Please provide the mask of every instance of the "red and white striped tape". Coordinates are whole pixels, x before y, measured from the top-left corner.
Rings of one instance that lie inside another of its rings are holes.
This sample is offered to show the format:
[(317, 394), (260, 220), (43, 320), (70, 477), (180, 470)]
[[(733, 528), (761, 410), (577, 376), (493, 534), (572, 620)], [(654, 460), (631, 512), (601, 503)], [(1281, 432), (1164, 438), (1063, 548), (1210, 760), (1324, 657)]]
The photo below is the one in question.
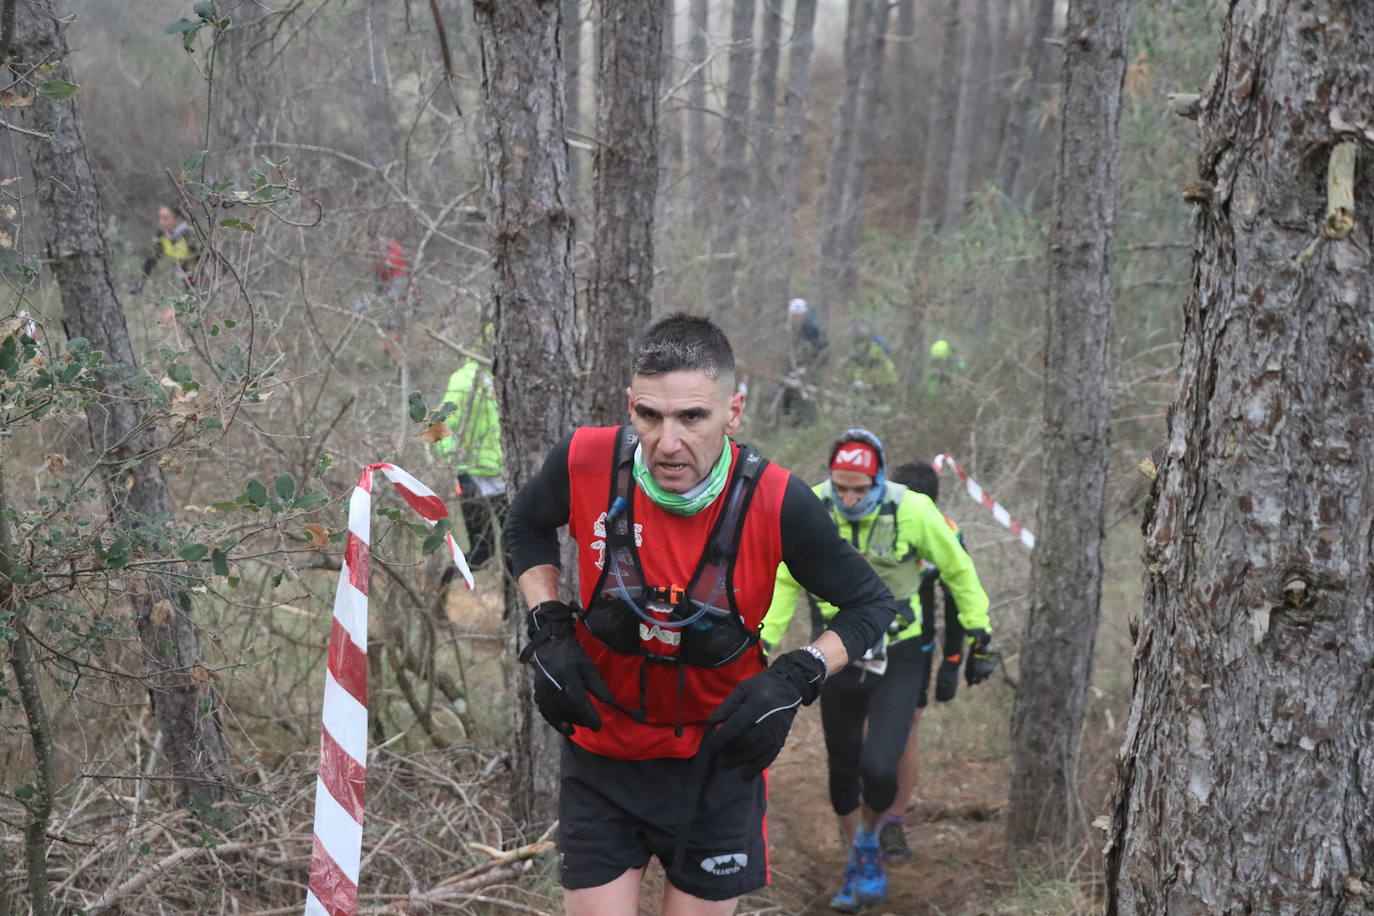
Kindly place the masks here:
[[(386, 462), (365, 466), (350, 499), (347, 537), (334, 606), (325, 680), (311, 869), (304, 911), (307, 916), (352, 916), (356, 911), (362, 834), (367, 738), (367, 632), (370, 520), (373, 472), (381, 470), (403, 499), (432, 526), (449, 515), (442, 499), (405, 471)], [(453, 560), (470, 589), (474, 586), (471, 571), (451, 532), (444, 536)]]
[(955, 462), (951, 455), (941, 454), (934, 458), (932, 465), (937, 474), (941, 471), (944, 464), (948, 464), (964, 483), (969, 496), (989, 511), (1002, 526), (1010, 531), (1029, 549), (1034, 549), (1035, 539), (1033, 533), (1012, 519), (1006, 509), (987, 494), (978, 483), (971, 479)]

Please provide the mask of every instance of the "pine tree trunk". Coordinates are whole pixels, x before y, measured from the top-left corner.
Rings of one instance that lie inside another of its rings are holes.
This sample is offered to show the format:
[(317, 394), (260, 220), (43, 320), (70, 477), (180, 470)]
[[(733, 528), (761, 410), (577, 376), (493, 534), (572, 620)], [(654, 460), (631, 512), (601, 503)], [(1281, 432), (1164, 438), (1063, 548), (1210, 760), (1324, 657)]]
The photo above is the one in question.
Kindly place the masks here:
[(860, 148), (857, 137), (864, 99), (867, 40), (876, 0), (849, 0), (844, 49), (845, 90), (835, 116), (820, 216), (820, 237), (812, 277), (811, 300), (818, 319), (823, 326), (827, 325), (841, 285), (840, 279), (842, 238), (851, 205), (852, 181)]
[(1079, 798), (1078, 753), (1100, 607), (1110, 404), (1107, 396), (1111, 323), (1111, 265), (1119, 128), (1129, 0), (1069, 0), (1069, 24), (1075, 40), (1067, 49), (1054, 215), (1049, 244), (1049, 297), (1044, 404), (1044, 477), (1032, 565), (1031, 600), (1021, 652), (1021, 678), (1012, 717), (1013, 767), (1008, 835), (1012, 847), (1036, 844), (1070, 846), (1081, 840), (1086, 826)]
[(849, 303), (857, 286), (858, 274), (857, 252), (864, 223), (868, 168), (877, 138), (886, 42), (885, 37), (890, 5), (887, 0), (874, 0), (869, 16), (866, 41), (861, 59), (863, 66), (859, 99), (861, 107), (856, 115), (854, 157), (845, 194), (834, 259), (837, 267), (835, 301)]
[(960, 43), (959, 0), (945, 0), (942, 36), (942, 53), (935, 97), (931, 102), (928, 113), (918, 221), (933, 223), (937, 230), (943, 228), (943, 222), (952, 137), (958, 110)]
[[(31, 106), (19, 109), (26, 127), (42, 130), (53, 127), (52, 140), (28, 140), (48, 264), (60, 291), (67, 334), (88, 340), (92, 349), (103, 353), (106, 367), (95, 375), (98, 396), (86, 408), (93, 454), (98, 458), (108, 514), (124, 526), (134, 518), (155, 519), (173, 514), (156, 454), (156, 444), (151, 425), (145, 422), (144, 397), (133, 379), (139, 372), (123, 310), (115, 294), (110, 250), (102, 233), (105, 223), (85, 140), (84, 122), (76, 99), (55, 102), (39, 92)], [(131, 600), (144, 655), (144, 681), (169, 755), (180, 804), (201, 806), (228, 797), (233, 786), (229, 752), (208, 677), (198, 686), (194, 673), (203, 669), (197, 629), (163, 578), (149, 575)], [(17, 6), (16, 57), (22, 62), (53, 61), (49, 78), (77, 82), (66, 65), (67, 44), (48, 0), (27, 0)]]
[[(658, 2), (602, 3), (597, 21), (597, 144), (594, 165), (595, 218), (592, 260), (587, 287), (588, 331), (583, 348), (585, 377), (598, 380), (629, 378), (631, 340), (649, 321), (653, 280), (653, 217), (659, 169), (657, 117), (662, 51), (662, 4)], [(588, 384), (585, 421), (593, 425), (610, 425), (623, 420), (626, 411), (623, 390), (615, 384)]]
[(685, 119), (684, 136), (686, 172), (683, 184), (691, 210), (693, 226), (702, 231), (710, 224), (710, 197), (707, 192), (707, 184), (714, 171), (708, 148), (705, 129), (706, 97), (706, 75), (708, 52), (710, 0), (691, 0), (688, 49), (688, 106)]
[(777, 85), (781, 54), (782, 0), (764, 0), (758, 66), (753, 130), (754, 168), (749, 183), (751, 202), (746, 240), (748, 269), (741, 280), (741, 302), (754, 306), (773, 300), (775, 304), (783, 302), (778, 285), (772, 285), (771, 272), (760, 269), (770, 259), (785, 257), (785, 243), (791, 236), (780, 223), (779, 213), (780, 205), (775, 156), (776, 141), (782, 133), (777, 117)]
[[(582, 37), (580, 0), (564, 0), (562, 19), (563, 36), (560, 40), (565, 70), (565, 129), (568, 136), (575, 139), (582, 129), (581, 118), (581, 53)], [(567, 187), (568, 197), (576, 212), (581, 182), (581, 154), (576, 148), (570, 146), (567, 150)]]
[(790, 297), (790, 283), (796, 216), (799, 194), (799, 173), (805, 150), (810, 75), (814, 46), (813, 35), (817, 0), (796, 0), (792, 21), (787, 80), (784, 99), (783, 142), (777, 153), (777, 213), (772, 226), (777, 241), (776, 256), (750, 266), (769, 278), (767, 300), (779, 306)]
[(1046, 97), (1052, 53), (1049, 40), (1053, 26), (1055, 0), (1033, 0), (1030, 30), (1026, 38), (1017, 87), (1010, 101), (998, 159), (998, 174), (1003, 191), (1014, 203), (1024, 204), (1031, 183), (1026, 176), (1025, 148), (1033, 133), (1039, 133), (1034, 124), (1035, 111)]
[(737, 268), (739, 235), (749, 206), (749, 161), (748, 157), (750, 90), (754, 53), (753, 29), (756, 5), (755, 0), (732, 0), (731, 45), (728, 60), (724, 137), (720, 166), (717, 175), (718, 196), (715, 205), (715, 231), (712, 246), (709, 293), (714, 316), (725, 328), (733, 325), (734, 282)]
[[(1362, 0), (1311, 0), (1307, 2), (1233, 3), (1222, 32), (1220, 63), (1201, 105), (1193, 291), (1186, 305), (1179, 387), (1146, 525), (1145, 600), (1135, 648), (1135, 693), (1121, 757), (1107, 872), (1109, 913), (1271, 913), (1316, 915), (1368, 913), (1374, 862), (1374, 740), (1374, 443), (1370, 407), (1374, 400), (1374, 261), (1370, 224), (1374, 203), (1370, 166), (1374, 128), (1374, 6)], [(1345, 177), (1353, 232), (1303, 257), (1326, 223), (1339, 237), (1342, 217), (1328, 220), (1328, 163), (1350, 151), (1359, 157)]]
[(388, 56), (390, 4), (385, 0), (365, 0), (360, 11), (365, 52), (359, 57), (362, 68), (360, 98), (362, 118), (362, 136), (365, 154), (369, 162), (381, 169), (398, 159), (394, 119), (391, 101), (391, 82)]
[(964, 30), (964, 53), (959, 82), (958, 98), (945, 191), (942, 227), (948, 229), (958, 227), (964, 213), (972, 163), (976, 155), (985, 69), (987, 48), (986, 35), (986, 0), (967, 0), (966, 9), (971, 5), (972, 13)]
[[(918, 154), (920, 133), (913, 103), (919, 96), (916, 60), (916, 0), (898, 0), (896, 29), (899, 40), (895, 50), (895, 70), (891, 84), (895, 86), (894, 100), (891, 108), (897, 123), (896, 138), (903, 153), (913, 158)], [(919, 184), (916, 189), (919, 194)]]
[[(502, 443), (509, 487), (518, 488), (536, 471), (546, 452), (578, 422), (580, 378), (577, 345), (577, 319), (571, 258), (572, 221), (568, 204), (564, 113), (565, 77), (559, 47), (562, 0), (477, 0), (473, 7), (480, 40), (484, 108), (481, 120), (487, 194), (487, 221), (493, 273), (492, 302), (495, 336), (493, 373), (502, 421)], [(517, 818), (527, 823), (543, 822), (553, 815), (557, 794), (558, 737), (534, 712), (528, 666), (511, 664), (509, 682), (515, 719), (512, 742), (514, 769), (512, 800)], [(512, 660), (524, 642), (524, 603), (513, 597), (515, 604), (507, 615)]]

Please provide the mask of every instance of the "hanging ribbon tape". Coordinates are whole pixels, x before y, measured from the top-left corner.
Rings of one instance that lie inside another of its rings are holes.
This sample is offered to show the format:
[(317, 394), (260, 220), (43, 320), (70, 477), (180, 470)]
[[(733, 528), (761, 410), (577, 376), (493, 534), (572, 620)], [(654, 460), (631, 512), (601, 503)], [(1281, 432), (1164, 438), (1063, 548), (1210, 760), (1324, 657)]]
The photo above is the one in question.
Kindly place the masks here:
[(980, 485), (969, 477), (955, 462), (951, 456), (944, 454), (936, 455), (931, 464), (937, 474), (942, 470), (943, 465), (948, 464), (964, 483), (968, 494), (973, 500), (987, 509), (1002, 526), (1013, 533), (1029, 550), (1035, 547), (1035, 538), (1032, 532), (1026, 529), (1010, 517), (1008, 511), (1000, 504), (987, 495)]
[[(390, 480), (403, 499), (432, 526), (449, 515), (442, 499), (405, 471), (386, 462), (365, 466), (350, 499), (346, 542), (334, 605), (325, 681), (310, 880), (304, 911), (307, 916), (353, 916), (356, 910), (362, 835), (367, 737), (367, 631), (370, 522), (373, 473), (378, 470)], [(444, 536), (453, 560), (470, 590), (475, 583), (464, 556), (450, 532)]]

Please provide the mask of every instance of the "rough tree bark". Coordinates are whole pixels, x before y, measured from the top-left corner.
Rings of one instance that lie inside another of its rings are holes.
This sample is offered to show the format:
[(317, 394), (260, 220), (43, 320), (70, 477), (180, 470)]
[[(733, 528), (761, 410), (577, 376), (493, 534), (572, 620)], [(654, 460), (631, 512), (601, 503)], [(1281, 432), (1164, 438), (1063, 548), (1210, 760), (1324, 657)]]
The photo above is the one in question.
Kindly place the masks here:
[[(106, 367), (94, 377), (99, 396), (86, 409), (93, 454), (99, 463), (108, 514), (124, 526), (133, 518), (170, 518), (173, 513), (157, 458), (154, 431), (146, 419), (144, 400), (133, 380), (138, 370), (124, 314), (115, 293), (111, 255), (102, 231), (105, 223), (86, 145), (84, 124), (76, 98), (55, 102), (39, 92), (31, 106), (20, 109), (26, 126), (37, 131), (53, 127), (51, 140), (28, 141), (47, 261), (60, 292), (67, 334), (89, 340), (92, 349), (103, 353)], [(171, 763), (180, 804), (201, 806), (228, 796), (232, 787), (229, 751), (219, 719), (218, 702), (205, 675), (197, 631), (163, 578), (150, 575), (131, 600), (144, 655), (144, 678)], [(54, 61), (50, 77), (76, 82), (65, 60), (69, 49), (49, 0), (29, 0), (19, 5), (15, 49), (19, 62)]]
[(929, 103), (918, 220), (923, 223), (932, 223), (937, 230), (941, 228), (945, 206), (945, 184), (948, 174), (951, 143), (958, 107), (960, 44), (959, 0), (944, 0), (944, 19), (941, 42), (942, 52), (935, 96)]
[(998, 159), (997, 172), (1004, 194), (1018, 205), (1024, 203), (1031, 183), (1025, 175), (1025, 148), (1032, 133), (1039, 133), (1034, 121), (1035, 110), (1046, 96), (1052, 55), (1049, 39), (1053, 27), (1055, 0), (1032, 0), (1031, 22), (1022, 57), (1021, 68), (1007, 112)]
[(223, 154), (215, 164), (217, 169), (233, 170), (252, 158), (251, 145), (263, 133), (265, 114), (261, 101), (278, 91), (262, 84), (268, 77), (262, 58), (272, 54), (270, 44), (258, 41), (257, 26), (271, 13), (265, 5), (255, 2), (240, 2), (226, 12), (231, 24), (228, 29), (216, 33), (213, 54), (213, 90), (210, 96), (210, 154)]
[(859, 97), (860, 109), (856, 116), (855, 147), (851, 171), (848, 176), (841, 218), (835, 240), (834, 262), (837, 266), (835, 297), (836, 302), (849, 302), (857, 285), (858, 273), (857, 253), (864, 222), (868, 168), (877, 138), (885, 55), (887, 22), (891, 6), (888, 0), (876, 0), (871, 8), (861, 60), (863, 65)]
[(688, 48), (688, 99), (684, 130), (685, 175), (683, 184), (691, 210), (692, 225), (700, 231), (706, 228), (710, 221), (710, 198), (707, 192), (707, 183), (713, 171), (705, 132), (706, 96), (706, 74), (708, 55), (709, 14), (710, 8), (709, 0), (691, 0)]
[(981, 127), (982, 101), (986, 93), (985, 77), (989, 43), (987, 39), (987, 0), (967, 0), (973, 11), (964, 31), (964, 56), (960, 73), (957, 106), (944, 194), (944, 207), (941, 226), (948, 229), (956, 227), (962, 219)]
[(724, 138), (717, 180), (718, 196), (714, 205), (715, 225), (710, 272), (709, 295), (714, 316), (726, 329), (734, 325), (734, 284), (738, 263), (738, 244), (741, 226), (745, 218), (749, 195), (748, 120), (754, 53), (753, 29), (756, 5), (755, 0), (732, 0), (731, 43), (728, 58)]
[[(561, 0), (477, 0), (473, 6), (480, 44), (484, 109), (481, 118), (492, 270), (492, 313), (495, 332), (493, 373), (502, 420), (502, 442), (509, 486), (518, 488), (536, 471), (545, 453), (577, 423), (579, 402), (577, 319), (571, 255), (573, 225), (567, 195), (563, 67), (559, 47)], [(534, 712), (528, 666), (511, 664), (509, 683), (516, 722), (512, 742), (514, 773), (512, 797), (516, 817), (529, 824), (552, 817), (557, 790), (558, 737)], [(523, 601), (507, 613), (512, 661), (525, 642)]]
[[(1368, 913), (1374, 858), (1374, 473), (1374, 235), (1369, 227), (1374, 210), (1374, 6), (1363, 0), (1233, 2), (1222, 33), (1220, 61), (1201, 106), (1199, 179), (1188, 195), (1197, 204), (1193, 289), (1186, 305), (1179, 385), (1146, 529), (1144, 606), (1135, 647), (1136, 688), (1121, 757), (1107, 872), (1109, 913), (1305, 914)], [(1350, 198), (1327, 220), (1328, 163), (1349, 152), (1356, 145), (1359, 163), (1342, 177)], [(1303, 256), (1323, 229), (1336, 238), (1354, 222), (1353, 232)]]
[(767, 300), (779, 305), (791, 297), (789, 288), (796, 214), (798, 205), (800, 167), (804, 156), (811, 66), (814, 48), (813, 35), (817, 0), (796, 0), (788, 61), (788, 73), (784, 99), (784, 141), (777, 153), (777, 209), (772, 228), (775, 245), (772, 256), (751, 266), (769, 278)]
[(851, 180), (859, 147), (857, 136), (862, 105), (868, 30), (876, 0), (848, 0), (844, 43), (844, 62), (845, 84), (844, 93), (835, 115), (820, 214), (820, 236), (817, 256), (813, 268), (810, 298), (818, 318), (824, 326), (828, 322), (839, 286), (837, 256), (851, 189)]
[(777, 116), (777, 84), (781, 52), (782, 0), (763, 0), (762, 21), (755, 93), (755, 113), (753, 119), (754, 168), (749, 184), (751, 203), (746, 234), (747, 255), (746, 262), (750, 266), (741, 281), (741, 301), (755, 307), (771, 300), (778, 302), (781, 292), (776, 286), (770, 287), (765, 272), (758, 269), (765, 259), (777, 256), (782, 229), (778, 226), (778, 195), (774, 157), (775, 140), (780, 132)]
[(594, 161), (594, 239), (587, 293), (588, 332), (583, 345), (586, 402), (585, 423), (607, 426), (625, 419), (625, 398), (618, 381), (629, 378), (631, 341), (649, 321), (653, 280), (653, 216), (659, 169), (657, 115), (662, 53), (662, 4), (657, 2), (602, 3), (597, 21), (597, 143)]
[(895, 51), (894, 83), (895, 87), (889, 107), (896, 121), (896, 138), (901, 149), (914, 158), (918, 151), (919, 130), (912, 103), (919, 97), (916, 58), (916, 0), (898, 0), (896, 29), (898, 41)]
[(1108, 350), (1111, 333), (1111, 265), (1119, 128), (1129, 0), (1070, 0), (1068, 17), (1073, 41), (1066, 49), (1062, 124), (1049, 252), (1043, 451), (1045, 469), (1032, 565), (1031, 600), (1021, 652), (1021, 679), (1012, 716), (1013, 766), (1008, 834), (1010, 846), (1070, 845), (1081, 839), (1085, 825), (1078, 792), (1078, 753), (1100, 607), (1108, 437)]
[(395, 125), (391, 101), (391, 83), (388, 49), (390, 32), (387, 0), (364, 0), (360, 13), (364, 53), (358, 56), (362, 70), (360, 75), (361, 89), (359, 96), (363, 121), (361, 131), (366, 159), (381, 170), (398, 158)]
[[(564, 0), (562, 19), (563, 34), (560, 42), (564, 61), (565, 79), (565, 129), (569, 136), (574, 136), (582, 130), (581, 117), (581, 52), (582, 38), (580, 0)], [(570, 146), (567, 150), (567, 193), (575, 213), (581, 184), (581, 155), (577, 149)]]

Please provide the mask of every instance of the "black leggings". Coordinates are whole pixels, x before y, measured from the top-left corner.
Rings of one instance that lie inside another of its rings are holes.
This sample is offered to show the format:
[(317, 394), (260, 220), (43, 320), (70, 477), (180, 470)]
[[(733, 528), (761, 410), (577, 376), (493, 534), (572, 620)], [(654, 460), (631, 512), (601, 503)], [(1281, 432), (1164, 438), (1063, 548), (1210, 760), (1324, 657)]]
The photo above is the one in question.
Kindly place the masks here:
[(835, 813), (842, 816), (854, 811), (862, 800), (872, 811), (887, 811), (896, 797), (898, 765), (906, 744), (922, 687), (929, 679), (932, 646), (922, 647), (919, 638), (889, 648), (887, 672), (878, 676), (850, 665), (825, 681), (821, 694), (821, 714), (828, 759), (830, 800)]
[(505, 493), (488, 496), (480, 496), (476, 481), (469, 474), (459, 474), (459, 482), (464, 494), (460, 502), (465, 527), (468, 534), (469, 548), (466, 558), (471, 568), (481, 567), (494, 555), (497, 535), (496, 525), (498, 520), (503, 520), (507, 510), (507, 498)]

